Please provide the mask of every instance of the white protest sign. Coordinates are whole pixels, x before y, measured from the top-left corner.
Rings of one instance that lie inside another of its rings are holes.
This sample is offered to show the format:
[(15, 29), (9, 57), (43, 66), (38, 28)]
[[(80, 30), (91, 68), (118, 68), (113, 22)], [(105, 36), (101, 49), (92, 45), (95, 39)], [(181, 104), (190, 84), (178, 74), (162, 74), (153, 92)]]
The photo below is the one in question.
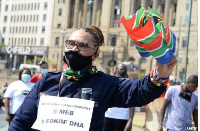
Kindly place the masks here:
[(87, 100), (74, 98), (61, 97), (49, 96), (41, 96), (40, 99), (38, 111), (37, 118), (35, 122), (32, 127), (32, 128), (44, 131), (56, 131), (54, 130), (61, 131), (89, 131), (93, 110), (94, 105), (94, 101)]

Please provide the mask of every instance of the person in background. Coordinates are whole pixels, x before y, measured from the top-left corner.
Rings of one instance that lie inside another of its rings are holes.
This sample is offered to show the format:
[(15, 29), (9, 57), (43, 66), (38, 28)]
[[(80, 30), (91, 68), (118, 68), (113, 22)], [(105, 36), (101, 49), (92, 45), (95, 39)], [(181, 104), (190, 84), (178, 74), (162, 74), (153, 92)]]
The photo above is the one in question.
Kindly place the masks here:
[(40, 74), (34, 75), (31, 77), (30, 82), (35, 83), (37, 83), (43, 75), (49, 72), (48, 65), (45, 61), (45, 56), (43, 56), (42, 60), (37, 64), (41, 66), (40, 67), (42, 73)]
[(5, 105), (6, 115), (6, 121), (11, 122), (15, 115), (15, 113), (19, 107), (20, 107), (23, 102), (25, 98), (28, 94), (34, 85), (34, 83), (29, 82), (29, 81), (31, 77), (31, 73), (29, 69), (25, 67), (23, 68), (25, 69), (20, 70), (19, 74), (19, 78), (18, 80), (13, 82), (8, 86), (7, 90), (4, 95), (5, 100), (4, 107)]
[[(198, 127), (198, 97), (196, 93), (193, 92), (196, 91), (196, 90), (198, 86), (198, 76), (196, 75), (191, 75), (187, 80), (185, 85), (175, 85), (170, 87), (167, 91), (165, 96), (163, 105), (160, 112), (160, 119), (158, 131), (163, 131), (163, 119), (167, 108), (167, 111), (165, 123), (165, 129), (166, 127), (168, 131), (186, 131), (186, 125), (191, 126), (193, 119), (194, 121), (195, 127)], [(193, 114), (193, 118), (192, 120), (192, 116)]]
[[(131, 131), (132, 127), (133, 117), (134, 117), (135, 109), (134, 107), (127, 108), (111, 107), (113, 108), (108, 108), (108, 109), (105, 114), (104, 127), (104, 131)], [(128, 78), (127, 70), (127, 66), (126, 68), (125, 64), (120, 64), (114, 68), (114, 75), (115, 75), (122, 78)]]
[(4, 95), (8, 87), (8, 83), (6, 82), (4, 86), (2, 86), (3, 93)]
[[(89, 131), (102, 131), (103, 129), (105, 113), (108, 108), (115, 107), (133, 107), (146, 105), (158, 97), (166, 90), (166, 86), (168, 82), (168, 78), (174, 68), (177, 61), (175, 55), (168, 63), (164, 64), (156, 63), (156, 68), (152, 69), (151, 73), (138, 80), (132, 79), (122, 79), (118, 77), (111, 75), (106, 74), (100, 71), (93, 72), (92, 67), (92, 63), (99, 55), (100, 46), (104, 45), (104, 37), (101, 29), (95, 26), (87, 26), (78, 29), (72, 33), (68, 39), (65, 43), (65, 47), (64, 51), (65, 55), (66, 63), (68, 66), (64, 73), (59, 71), (53, 72), (49, 72), (42, 77), (35, 85), (18, 110), (9, 127), (8, 131), (28, 131), (35, 130), (31, 128), (35, 122), (37, 118), (42, 117), (38, 113), (40, 99), (42, 95), (47, 98), (47, 102), (49, 96), (53, 97), (56, 99), (59, 97), (76, 98), (85, 99), (95, 102), (94, 106), (92, 110), (93, 111), (91, 116), (88, 116), (91, 120), (89, 128)], [(37, 130), (41, 130), (47, 127), (36, 126)], [(87, 88), (91, 90), (87, 92), (82, 88)], [(79, 117), (84, 117), (84, 115), (80, 115)], [(158, 77), (160, 81), (156, 81)]]

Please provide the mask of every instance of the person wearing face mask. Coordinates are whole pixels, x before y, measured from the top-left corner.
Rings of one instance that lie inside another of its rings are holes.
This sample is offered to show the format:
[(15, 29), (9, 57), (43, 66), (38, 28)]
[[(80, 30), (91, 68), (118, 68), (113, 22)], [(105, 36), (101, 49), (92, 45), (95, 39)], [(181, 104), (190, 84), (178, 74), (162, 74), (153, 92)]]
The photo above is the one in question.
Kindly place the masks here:
[[(39, 101), (40, 102), (45, 99), (50, 102), (49, 97), (50, 96), (56, 100), (60, 100), (60, 97), (77, 98), (76, 100), (87, 99), (87, 101), (93, 101), (94, 105), (91, 116), (86, 117), (91, 120), (88, 126), (88, 130), (93, 131), (103, 131), (104, 119), (105, 113), (108, 108), (115, 107), (125, 107), (125, 108), (145, 105), (151, 102), (158, 97), (166, 90), (166, 86), (168, 82), (168, 78), (174, 68), (176, 63), (176, 59), (175, 55), (167, 64), (161, 64), (157, 62), (156, 69), (153, 69), (150, 74), (142, 78), (137, 80), (131, 79), (122, 79), (116, 76), (106, 74), (100, 71), (96, 71), (92, 70), (92, 63), (99, 55), (99, 49), (104, 43), (104, 37), (101, 29), (95, 26), (87, 26), (78, 29), (74, 31), (66, 41), (65, 46), (65, 53), (64, 60), (68, 67), (64, 72), (49, 72), (40, 79), (36, 84), (32, 90), (25, 99), (23, 103), (16, 113), (14, 118), (9, 127), (8, 131), (20, 131), (41, 130), (45, 129), (49, 127), (45, 126), (42, 127), (34, 124), (37, 118), (45, 117), (37, 112), (40, 111)], [(85, 118), (84, 114), (78, 116), (81, 118)], [(63, 126), (63, 130), (65, 130), (66, 126)], [(35, 125), (34, 129), (30, 128)], [(49, 106), (53, 108), (53, 104)], [(155, 74), (158, 77), (154, 78)], [(48, 123), (52, 126), (54, 124)], [(69, 98), (68, 101), (72, 101)], [(49, 108), (45, 109), (49, 111)], [(66, 116), (66, 119), (70, 118)], [(156, 79), (159, 78), (159, 81)]]
[[(160, 118), (159, 124), (158, 131), (163, 131), (163, 119), (167, 108), (167, 112), (165, 121), (164, 125), (166, 129), (167, 127), (167, 131), (184, 131), (188, 130), (186, 128), (187, 126), (191, 127), (192, 123), (192, 121), (194, 121), (195, 127), (198, 127), (198, 97), (196, 93), (193, 92), (196, 91), (196, 90), (198, 86), (198, 76), (196, 75), (191, 75), (187, 80), (185, 85), (177, 85), (171, 86), (167, 91), (164, 100), (164, 102), (161, 108), (160, 115), (159, 114)], [(193, 115), (193, 119), (192, 118)]]
[(15, 115), (15, 113), (17, 110), (21, 105), (27, 95), (30, 91), (34, 85), (34, 83), (29, 82), (29, 81), (31, 77), (31, 73), (29, 69), (25, 67), (23, 68), (25, 69), (20, 70), (19, 75), (19, 80), (13, 82), (8, 86), (7, 90), (4, 95), (5, 101), (4, 105), (6, 110), (6, 121), (11, 122)]
[(42, 60), (37, 64), (40, 65), (41, 73), (42, 74), (33, 75), (30, 80), (30, 82), (35, 83), (37, 83), (43, 75), (44, 75), (49, 72), (48, 65), (45, 61), (45, 57), (43, 56)]
[[(132, 124), (135, 111), (135, 108), (133, 107), (127, 108), (111, 107), (113, 108), (108, 108), (108, 109), (105, 114), (104, 129), (104, 131), (131, 131), (132, 129)], [(126, 65), (124, 64), (117, 64), (119, 65), (114, 68), (114, 72), (113, 75), (115, 75), (122, 78), (128, 78), (127, 69)]]

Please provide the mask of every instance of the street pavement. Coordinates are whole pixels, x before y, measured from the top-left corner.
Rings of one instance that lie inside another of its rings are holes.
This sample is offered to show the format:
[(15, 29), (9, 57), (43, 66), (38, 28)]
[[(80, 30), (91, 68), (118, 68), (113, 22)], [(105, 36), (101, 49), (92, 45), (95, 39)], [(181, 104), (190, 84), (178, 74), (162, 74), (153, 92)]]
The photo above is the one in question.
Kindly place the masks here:
[(8, 123), (9, 122), (5, 121), (5, 108), (3, 107), (1, 108), (0, 109), (0, 131), (7, 131), (8, 129)]

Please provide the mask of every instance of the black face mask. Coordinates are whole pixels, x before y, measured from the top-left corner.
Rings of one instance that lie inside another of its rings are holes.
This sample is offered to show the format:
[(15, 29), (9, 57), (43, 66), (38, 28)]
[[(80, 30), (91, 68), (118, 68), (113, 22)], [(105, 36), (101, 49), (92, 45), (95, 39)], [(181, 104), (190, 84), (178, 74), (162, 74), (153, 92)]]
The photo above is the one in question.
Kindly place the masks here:
[(179, 96), (186, 100), (190, 102), (191, 100), (191, 95), (187, 94), (189, 93), (184, 92), (180, 92)]
[(126, 77), (127, 75), (127, 71), (125, 70), (122, 70), (118, 71), (118, 76), (122, 77)]
[(64, 60), (64, 62), (74, 70), (80, 70), (85, 68), (89, 66), (92, 62), (92, 58), (90, 58), (94, 55), (90, 56), (83, 56), (78, 53), (78, 52), (71, 51), (69, 52), (65, 52), (65, 58), (70, 62), (68, 62)]

